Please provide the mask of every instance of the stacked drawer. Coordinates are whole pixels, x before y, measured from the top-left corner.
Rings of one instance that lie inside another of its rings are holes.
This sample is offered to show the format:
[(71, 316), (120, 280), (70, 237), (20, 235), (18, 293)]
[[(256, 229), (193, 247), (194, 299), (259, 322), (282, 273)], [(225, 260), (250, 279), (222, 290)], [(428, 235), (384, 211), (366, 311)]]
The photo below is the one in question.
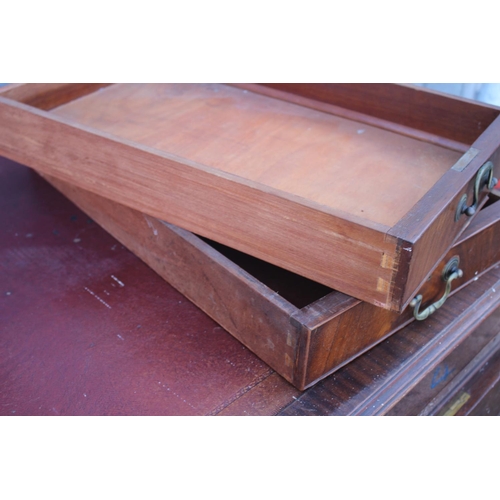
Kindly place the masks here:
[(306, 389), (408, 324), (438, 312), (446, 298), (499, 262), (499, 205), (492, 191), (499, 173), (500, 110), (404, 86), (380, 85), (39, 85), (21, 85), (4, 88), (0, 96), (0, 153), (34, 168), (87, 213), (297, 388)]

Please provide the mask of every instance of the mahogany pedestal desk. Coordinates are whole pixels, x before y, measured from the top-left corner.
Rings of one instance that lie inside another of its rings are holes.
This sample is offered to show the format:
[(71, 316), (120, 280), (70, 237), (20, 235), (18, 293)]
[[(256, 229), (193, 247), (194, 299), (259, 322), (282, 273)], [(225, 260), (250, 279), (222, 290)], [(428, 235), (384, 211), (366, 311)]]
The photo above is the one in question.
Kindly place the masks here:
[(298, 391), (145, 265), (34, 172), (4, 159), (0, 159), (0, 415), (409, 415), (461, 414), (500, 415), (500, 266), (494, 268), (454, 296), (428, 320), (411, 324), (308, 390)]

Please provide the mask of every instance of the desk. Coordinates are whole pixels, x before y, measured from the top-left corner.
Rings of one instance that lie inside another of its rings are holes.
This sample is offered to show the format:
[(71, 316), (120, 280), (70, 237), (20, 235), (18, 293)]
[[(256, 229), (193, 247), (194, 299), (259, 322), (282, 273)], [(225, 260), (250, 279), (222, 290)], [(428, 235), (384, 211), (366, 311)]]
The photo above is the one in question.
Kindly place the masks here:
[(451, 298), (439, 312), (424, 322), (413, 323), (307, 391), (299, 392), (180, 294), (35, 173), (6, 159), (0, 159), (0, 415), (337, 415), (360, 414), (500, 414), (500, 265)]

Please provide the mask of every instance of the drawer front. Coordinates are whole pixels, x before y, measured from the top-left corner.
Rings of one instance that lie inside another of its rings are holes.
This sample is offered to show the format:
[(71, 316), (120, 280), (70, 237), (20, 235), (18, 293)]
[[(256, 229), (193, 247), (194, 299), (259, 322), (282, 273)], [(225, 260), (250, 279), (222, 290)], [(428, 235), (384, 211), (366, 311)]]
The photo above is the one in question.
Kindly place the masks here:
[(452, 169), (443, 176), (440, 180), (429, 192), (427, 197), (417, 204), (397, 226), (391, 229), (390, 234), (399, 235), (401, 254), (393, 291), (394, 301), (401, 301), (395, 309), (404, 310), (447, 253), (452, 244), (469, 225), (481, 206), (487, 201), (489, 194), (500, 176), (500, 122), (498, 118), (476, 142), (466, 155), (467, 161), (456, 170)]
[[(450, 409), (457, 400), (459, 395), (463, 393), (463, 387), (466, 381), (476, 372), (480, 370), (484, 363), (500, 346), (500, 338), (498, 334), (500, 326), (500, 311), (498, 310), (488, 318), (473, 332), (463, 338), (453, 351), (436, 366), (397, 404), (386, 414), (391, 415), (430, 415), (438, 413), (442, 408)], [(459, 411), (459, 407), (455, 404), (455, 410)]]
[[(414, 320), (415, 310), (410, 306), (401, 314), (381, 309), (367, 303), (350, 298), (340, 301), (338, 291), (333, 293), (304, 309), (294, 317), (296, 321), (305, 325), (309, 334), (308, 340), (304, 344), (304, 358), (300, 365), (303, 369), (301, 382), (304, 388), (312, 385), (322, 378), (336, 370)], [(496, 202), (480, 211), (474, 220), (454, 246), (441, 261), (416, 295), (423, 296), (419, 311), (424, 311), (443, 298), (446, 290), (446, 282), (443, 278), (451, 262), (457, 262), (461, 273), (451, 283), (449, 296), (469, 284), (500, 261), (500, 203)], [(439, 315), (439, 308), (432, 314)], [(326, 311), (320, 315), (317, 311)], [(340, 306), (332, 305), (340, 302)]]

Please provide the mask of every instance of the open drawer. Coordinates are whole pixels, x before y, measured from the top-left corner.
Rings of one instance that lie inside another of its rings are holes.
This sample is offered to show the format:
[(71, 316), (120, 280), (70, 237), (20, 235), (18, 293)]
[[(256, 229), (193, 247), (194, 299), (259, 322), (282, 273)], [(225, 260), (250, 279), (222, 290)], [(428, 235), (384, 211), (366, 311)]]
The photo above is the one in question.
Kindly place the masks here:
[(407, 86), (393, 85), (293, 84), (281, 85), (161, 84), (25, 84), (8, 86), (0, 91), (0, 154), (103, 197), (211, 239), (382, 308), (403, 311), (484, 202), (498, 175), (500, 132), (499, 109)]
[[(322, 379), (414, 320), (414, 310), (409, 308), (401, 314), (374, 306), (222, 245), (207, 241), (191, 233), (51, 177), (45, 178), (167, 281), (198, 306), (287, 380), (302, 390)], [(461, 272), (452, 282), (451, 294), (477, 278), (500, 261), (500, 200), (482, 209), (435, 270), (420, 291), (426, 307), (440, 300), (446, 287), (443, 279), (451, 262), (456, 262)]]

